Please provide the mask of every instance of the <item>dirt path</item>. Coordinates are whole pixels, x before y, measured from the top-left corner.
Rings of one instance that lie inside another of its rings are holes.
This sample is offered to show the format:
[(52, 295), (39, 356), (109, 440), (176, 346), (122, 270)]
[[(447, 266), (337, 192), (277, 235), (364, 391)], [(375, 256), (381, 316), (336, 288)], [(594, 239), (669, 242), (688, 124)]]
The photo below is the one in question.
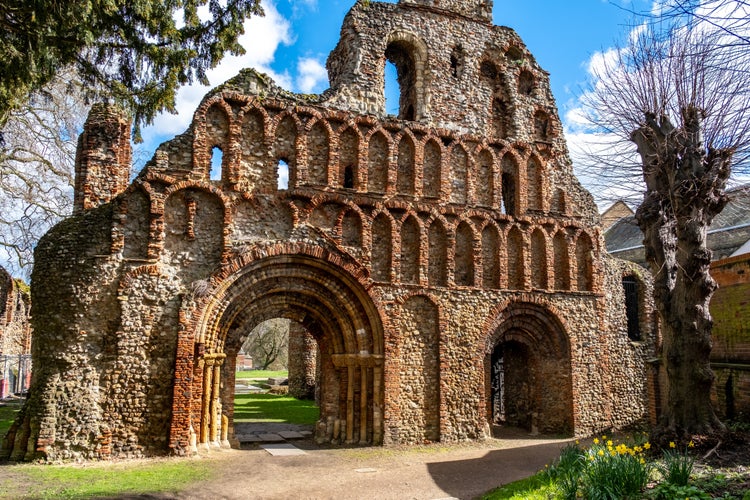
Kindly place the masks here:
[(206, 500), (211, 499), (417, 499), (473, 498), (496, 487), (531, 475), (558, 456), (560, 448), (568, 441), (543, 439), (493, 439), (485, 442), (451, 446), (436, 445), (407, 448), (319, 449), (309, 444), (297, 443), (300, 448), (307, 448), (305, 456), (275, 457), (261, 449), (211, 451), (209, 460), (221, 462), (223, 470), (213, 480), (203, 483), (197, 489), (178, 495), (180, 499)]

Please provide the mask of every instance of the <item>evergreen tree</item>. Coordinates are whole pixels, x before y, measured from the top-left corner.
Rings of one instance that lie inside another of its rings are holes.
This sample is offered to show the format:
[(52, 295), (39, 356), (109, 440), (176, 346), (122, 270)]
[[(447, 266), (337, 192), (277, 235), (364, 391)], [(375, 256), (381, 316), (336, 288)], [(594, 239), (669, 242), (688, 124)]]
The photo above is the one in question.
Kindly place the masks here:
[(0, 4), (0, 129), (7, 121), (10, 111), (21, 106), (32, 92), (42, 89), (62, 69), (72, 67), (92, 94), (114, 100), (133, 112), (136, 136), (141, 125), (150, 122), (159, 111), (174, 110), (176, 90), (182, 85), (196, 81), (207, 84), (205, 71), (216, 66), (225, 53), (240, 54), (245, 52), (238, 42), (246, 17), (263, 14), (259, 0), (227, 0), (226, 4), (214, 0), (5, 0)]

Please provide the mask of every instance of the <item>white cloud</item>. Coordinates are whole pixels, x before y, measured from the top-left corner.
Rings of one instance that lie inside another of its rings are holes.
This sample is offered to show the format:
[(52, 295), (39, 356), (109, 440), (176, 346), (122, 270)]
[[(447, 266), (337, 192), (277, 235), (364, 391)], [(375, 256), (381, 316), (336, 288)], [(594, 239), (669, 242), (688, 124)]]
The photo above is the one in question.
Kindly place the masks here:
[(590, 76), (595, 77), (604, 73), (607, 68), (612, 68), (616, 63), (618, 56), (618, 49), (614, 48), (610, 48), (605, 51), (598, 51), (593, 54), (587, 64), (587, 71)]
[(245, 33), (238, 39), (247, 52), (241, 56), (226, 56), (217, 67), (206, 72), (211, 85), (205, 86), (198, 84), (182, 87), (178, 92), (176, 100), (177, 115), (165, 113), (157, 117), (152, 125), (144, 128), (143, 136), (147, 146), (156, 147), (155, 142), (183, 132), (189, 125), (195, 110), (206, 93), (212, 88), (224, 82), (238, 73), (240, 69), (252, 67), (268, 74), (282, 87), (291, 88), (293, 80), (288, 73), (277, 74), (269, 67), (274, 59), (274, 55), (279, 45), (288, 45), (294, 42), (289, 21), (280, 15), (272, 2), (264, 2), (265, 17), (256, 16), (245, 21)]
[(316, 59), (307, 57), (309, 58), (301, 58), (298, 63), (298, 67), (297, 88), (304, 93), (311, 93), (317, 90), (325, 90), (318, 87), (328, 83), (328, 76), (327, 71), (323, 64)]
[[(581, 181), (594, 195), (601, 209), (619, 198), (628, 198), (637, 204), (642, 190), (642, 174), (640, 170), (640, 160), (634, 144), (630, 143), (622, 134), (614, 135), (593, 125), (588, 117), (589, 111), (584, 104), (587, 97), (585, 93), (576, 102), (569, 105), (564, 117), (565, 135), (576, 172)], [(750, 15), (750, 4), (736, 0), (719, 1), (713, 0), (704, 0), (695, 14), (710, 21), (696, 24), (695, 28), (714, 43), (715, 51), (733, 50), (739, 36), (745, 37), (750, 36), (750, 24), (746, 23)], [(595, 88), (602, 83), (597, 79), (600, 75), (624, 72), (625, 68), (618, 68), (619, 48), (611, 47), (592, 55), (586, 66), (591, 82), (591, 86)], [(649, 27), (645, 22), (629, 30), (626, 40), (633, 42)], [(651, 14), (657, 16), (665, 10), (665, 1), (657, 0), (652, 5)], [(715, 99), (710, 102), (725, 102)], [(735, 177), (735, 181), (744, 179)], [(739, 59), (734, 59), (739, 66)]]

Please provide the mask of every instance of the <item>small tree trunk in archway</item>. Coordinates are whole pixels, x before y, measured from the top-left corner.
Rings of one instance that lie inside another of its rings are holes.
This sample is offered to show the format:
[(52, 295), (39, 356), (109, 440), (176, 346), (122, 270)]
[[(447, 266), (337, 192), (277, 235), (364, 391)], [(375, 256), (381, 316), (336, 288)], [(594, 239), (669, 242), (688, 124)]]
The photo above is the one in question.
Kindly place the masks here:
[(641, 156), (647, 189), (643, 203), (636, 212), (636, 219), (643, 232), (647, 260), (654, 275), (654, 300), (662, 322), (663, 342), (663, 358), (669, 385), (667, 406), (655, 434), (681, 436), (722, 432), (724, 427), (715, 414), (710, 399), (714, 377), (710, 365), (712, 319), (709, 310), (710, 299), (717, 286), (709, 273), (711, 252), (706, 245), (707, 230), (715, 216), (721, 212), (727, 201), (724, 191), (729, 174), (732, 151), (704, 149), (701, 134), (701, 112), (693, 106), (683, 110), (681, 127), (676, 127), (665, 117), (647, 116), (646, 124), (631, 135)]

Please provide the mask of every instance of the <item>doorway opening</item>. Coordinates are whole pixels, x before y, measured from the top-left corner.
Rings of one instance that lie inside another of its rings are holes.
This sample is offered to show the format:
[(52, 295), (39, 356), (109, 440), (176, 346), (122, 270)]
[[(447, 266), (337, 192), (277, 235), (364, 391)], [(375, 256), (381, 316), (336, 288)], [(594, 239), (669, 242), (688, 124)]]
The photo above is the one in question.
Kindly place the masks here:
[(487, 420), (495, 434), (510, 430), (533, 434), (570, 434), (573, 430), (573, 412), (571, 371), (569, 345), (563, 325), (553, 313), (540, 305), (528, 303), (513, 303), (498, 314), (485, 353), (485, 372)]
[(535, 383), (528, 346), (514, 341), (498, 343), (492, 353), (491, 391), (492, 401), (492, 425), (497, 426), (507, 426), (525, 430), (533, 434), (539, 432), (538, 423), (538, 413), (536, 408), (534, 391)]
[(262, 441), (263, 435), (268, 439), (301, 439), (311, 436), (320, 413), (317, 387), (319, 368), (316, 363), (319, 357), (317, 341), (301, 324), (282, 317), (266, 320), (254, 327), (241, 342), (241, 346), (235, 357), (234, 409), (233, 415), (235, 446)]

